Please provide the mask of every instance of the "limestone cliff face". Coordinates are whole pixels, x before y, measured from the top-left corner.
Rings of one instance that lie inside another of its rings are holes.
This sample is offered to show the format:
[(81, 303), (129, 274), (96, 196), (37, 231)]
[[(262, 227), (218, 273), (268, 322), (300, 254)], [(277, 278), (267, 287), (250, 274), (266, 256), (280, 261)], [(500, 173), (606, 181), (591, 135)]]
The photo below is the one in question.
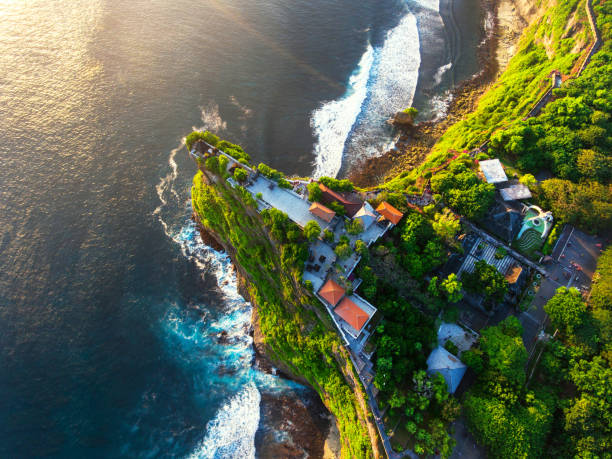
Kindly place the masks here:
[(496, 51), (496, 58), (498, 65), (498, 69), (500, 73), (504, 71), (509, 61), (515, 53), (519, 39), (524, 29), (542, 16), (551, 1), (556, 0), (543, 0), (539, 2), (535, 0), (500, 0), (497, 4), (496, 12), (498, 41)]
[(269, 234), (259, 213), (245, 199), (238, 189), (233, 188), (222, 177), (202, 167), (201, 174), (196, 175), (192, 192), (194, 216), (205, 236), (217, 242), (230, 256), (236, 268), (240, 294), (253, 304), (252, 320), (254, 343), (259, 365), (264, 369), (274, 367), (287, 376), (317, 391), (328, 410), (335, 416), (340, 433), (343, 457), (381, 457), (378, 434), (367, 405), (365, 393), (355, 371), (347, 351), (342, 345), (326, 311), (295, 277), (281, 267), (282, 248)]

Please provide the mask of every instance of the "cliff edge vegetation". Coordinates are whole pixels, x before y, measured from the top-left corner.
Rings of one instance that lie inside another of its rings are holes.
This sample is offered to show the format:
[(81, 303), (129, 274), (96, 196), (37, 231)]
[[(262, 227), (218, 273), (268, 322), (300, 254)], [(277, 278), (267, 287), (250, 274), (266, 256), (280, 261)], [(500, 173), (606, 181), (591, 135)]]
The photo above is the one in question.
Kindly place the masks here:
[[(283, 213), (275, 209), (268, 209), (258, 213), (256, 200), (238, 182), (241, 168), (234, 169), (235, 187), (228, 183), (227, 157), (210, 157), (204, 163), (199, 160), (200, 170), (193, 179), (192, 202), (195, 215), (204, 228), (222, 243), (236, 264), (242, 283), (248, 290), (248, 297), (254, 305), (256, 334), (262, 341), (258, 346), (273, 363), (297, 379), (310, 385), (318, 392), (327, 408), (336, 418), (342, 441), (342, 456), (359, 458), (378, 457), (378, 436), (369, 418), (365, 395), (346, 350), (342, 346), (327, 314), (301, 283), (303, 266), (307, 256), (307, 240), (302, 230)], [(213, 138), (208, 138), (248, 164), (249, 156), (238, 147), (228, 143), (221, 145)], [(194, 139), (188, 138), (188, 148)]]
[[(601, 38), (599, 50), (593, 55), (588, 66), (582, 67), (595, 40), (594, 31), (587, 17), (585, 0), (570, 0), (550, 3), (541, 17), (525, 30), (518, 46), (518, 50), (499, 79), (480, 99), (474, 112), (449, 128), (434, 146), (423, 164), (411, 170), (400, 171), (382, 185), (385, 189), (419, 194), (431, 178), (461, 152), (469, 152), (479, 160), (499, 156), (513, 175), (540, 174), (541, 180), (533, 185), (536, 197), (542, 206), (550, 209), (560, 221), (598, 232), (612, 224), (612, 203), (610, 183), (612, 176), (612, 104), (609, 94), (612, 82), (612, 6), (609, 2), (594, 0), (592, 6), (598, 32)], [(549, 99), (534, 116), (532, 110), (550, 87), (556, 73), (559, 77)]]

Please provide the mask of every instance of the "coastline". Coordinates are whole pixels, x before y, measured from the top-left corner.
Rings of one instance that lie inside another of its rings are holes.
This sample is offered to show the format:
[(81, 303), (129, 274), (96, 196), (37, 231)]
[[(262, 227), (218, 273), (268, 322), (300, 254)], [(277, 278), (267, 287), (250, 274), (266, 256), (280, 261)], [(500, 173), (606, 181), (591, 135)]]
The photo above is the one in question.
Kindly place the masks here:
[[(246, 273), (242, 272), (237, 263), (232, 262), (232, 266), (235, 271), (238, 285), (238, 293), (246, 300), (252, 303), (251, 327), (249, 332), (253, 340), (253, 357), (252, 366), (262, 372), (299, 383), (306, 388), (298, 394), (274, 396), (263, 393), (260, 408), (260, 422), (256, 435), (256, 449), (260, 458), (298, 458), (307, 457), (333, 459), (340, 457), (341, 445), (341, 437), (334, 418), (307, 380), (292, 372), (290, 368), (273, 358), (267, 353), (263, 335), (259, 327), (258, 310), (257, 306), (252, 300), (248, 290)], [(203, 242), (216, 250), (227, 253), (233, 258), (232, 248), (223, 244), (215, 234), (204, 227), (194, 212), (193, 217)]]
[[(375, 186), (383, 182), (388, 178), (418, 166), (424, 161), (430, 150), (444, 132), (452, 125), (476, 108), (479, 99), (495, 81), (497, 77), (505, 68), (512, 54), (524, 27), (539, 12), (531, 5), (530, 0), (522, 0), (516, 3), (511, 0), (503, 0), (499, 3), (492, 0), (480, 0), (484, 19), (484, 37), (478, 48), (477, 57), (480, 64), (479, 72), (456, 86), (449, 91), (449, 102), (444, 117), (419, 122), (414, 126), (396, 129), (398, 139), (392, 148), (380, 156), (363, 160), (349, 171), (348, 178), (359, 186), (366, 187)], [(510, 24), (520, 24), (520, 28), (510, 27)]]

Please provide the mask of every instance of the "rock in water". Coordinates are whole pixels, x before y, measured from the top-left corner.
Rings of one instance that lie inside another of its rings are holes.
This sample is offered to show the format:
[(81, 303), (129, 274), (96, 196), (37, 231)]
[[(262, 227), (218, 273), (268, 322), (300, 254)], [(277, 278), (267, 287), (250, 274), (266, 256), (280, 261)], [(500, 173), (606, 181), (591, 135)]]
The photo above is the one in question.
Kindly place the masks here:
[(414, 115), (411, 113), (407, 113), (403, 111), (400, 111), (396, 113), (391, 121), (393, 125), (408, 126), (412, 126), (414, 121)]

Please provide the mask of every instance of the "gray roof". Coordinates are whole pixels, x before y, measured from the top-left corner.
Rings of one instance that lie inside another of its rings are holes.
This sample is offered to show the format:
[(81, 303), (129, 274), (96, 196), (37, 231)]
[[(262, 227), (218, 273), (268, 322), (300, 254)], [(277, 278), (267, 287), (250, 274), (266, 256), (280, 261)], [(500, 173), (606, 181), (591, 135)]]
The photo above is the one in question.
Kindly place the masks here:
[(370, 225), (376, 221), (379, 216), (368, 202), (364, 202), (364, 204), (354, 216), (353, 219), (360, 219), (365, 229), (369, 228)]
[(480, 168), (484, 175), (487, 182), (493, 184), (506, 182), (508, 179), (506, 175), (502, 165), (498, 158), (490, 160), (480, 161), (479, 164)]
[(459, 359), (440, 346), (439, 346), (432, 351), (427, 360), (428, 374), (440, 373), (446, 381), (449, 393), (454, 393), (458, 387), (467, 369), (466, 365), (462, 363)]
[(533, 197), (528, 187), (522, 184), (516, 184), (509, 187), (500, 190), (500, 193), (504, 201), (516, 200), (523, 199), (527, 199)]

